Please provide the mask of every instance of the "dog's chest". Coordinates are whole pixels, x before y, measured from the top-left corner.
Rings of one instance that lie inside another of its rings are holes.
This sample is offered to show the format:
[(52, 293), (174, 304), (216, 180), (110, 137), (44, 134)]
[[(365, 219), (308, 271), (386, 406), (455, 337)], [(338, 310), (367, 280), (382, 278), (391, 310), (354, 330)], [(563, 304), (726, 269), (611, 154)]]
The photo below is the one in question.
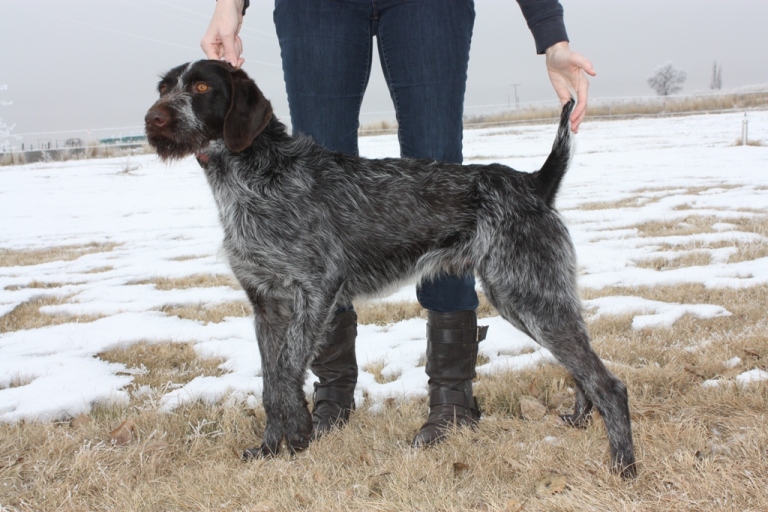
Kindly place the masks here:
[(285, 259), (285, 254), (291, 244), (289, 215), (286, 207), (287, 201), (269, 196), (259, 189), (258, 184), (246, 180), (231, 169), (225, 169), (221, 172), (206, 172), (218, 210), (221, 224), (225, 235), (224, 244), (229, 253), (238, 254), (240, 259), (259, 263), (274, 270), (277, 262)]

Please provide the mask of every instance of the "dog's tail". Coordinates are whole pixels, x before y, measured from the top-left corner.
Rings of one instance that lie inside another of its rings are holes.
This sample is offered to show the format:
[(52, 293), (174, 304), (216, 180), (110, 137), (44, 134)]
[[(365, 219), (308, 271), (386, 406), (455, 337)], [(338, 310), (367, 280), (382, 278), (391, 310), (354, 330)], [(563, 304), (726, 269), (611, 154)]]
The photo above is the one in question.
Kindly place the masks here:
[(541, 169), (533, 174), (534, 192), (545, 201), (548, 206), (552, 207), (562, 179), (569, 167), (572, 156), (572, 138), (569, 119), (576, 101), (572, 99), (563, 106), (557, 135), (551, 152)]

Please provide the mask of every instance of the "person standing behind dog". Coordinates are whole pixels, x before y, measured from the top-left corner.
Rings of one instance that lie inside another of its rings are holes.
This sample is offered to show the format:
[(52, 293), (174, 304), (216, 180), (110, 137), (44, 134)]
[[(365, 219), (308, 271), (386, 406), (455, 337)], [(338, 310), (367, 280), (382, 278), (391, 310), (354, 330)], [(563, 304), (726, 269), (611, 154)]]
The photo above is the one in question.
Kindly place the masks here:
[[(360, 107), (369, 77), (374, 35), (383, 70), (396, 112), (401, 156), (462, 163), (462, 119), (470, 46), (475, 14), (473, 0), (276, 0), (274, 14), (294, 134), (306, 134), (329, 150), (357, 156)], [(474, 426), (481, 417), (472, 389), (478, 346), (488, 328), (478, 327), (475, 311), (478, 305), (473, 274), (461, 276), (442, 274), (417, 286), (417, 298), (428, 314), (426, 372), (429, 377), (429, 417), (413, 440), (414, 447), (439, 443), (453, 426)], [(354, 406), (354, 393), (358, 372), (355, 354), (356, 315), (351, 306), (337, 310), (326, 338), (326, 344), (310, 366), (320, 381), (315, 384), (313, 412), (313, 435), (316, 439), (332, 428), (346, 423)], [(535, 40), (537, 53), (546, 55), (546, 68), (556, 94), (564, 105), (575, 91), (578, 103), (571, 116), (572, 130), (576, 133), (586, 111), (588, 88), (586, 74), (596, 76), (591, 62), (570, 49), (563, 19), (563, 10), (558, 0), (517, 0)], [(200, 44), (208, 58), (225, 60), (238, 69), (244, 62), (242, 41), (238, 35), (249, 0), (218, 0), (210, 25)]]

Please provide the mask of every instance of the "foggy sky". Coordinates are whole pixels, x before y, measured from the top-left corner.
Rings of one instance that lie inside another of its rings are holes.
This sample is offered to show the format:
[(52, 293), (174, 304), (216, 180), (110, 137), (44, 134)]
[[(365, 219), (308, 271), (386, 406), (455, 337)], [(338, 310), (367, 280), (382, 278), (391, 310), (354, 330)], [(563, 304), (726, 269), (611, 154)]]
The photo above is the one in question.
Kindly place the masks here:
[[(13, 101), (11, 106), (0, 106), (0, 116), (25, 142), (37, 145), (39, 140), (63, 140), (69, 137), (95, 138), (142, 133), (143, 115), (154, 101), (157, 78), (164, 71), (181, 63), (205, 57), (198, 46), (214, 7), (215, 0), (0, 0), (0, 85), (7, 84), (7, 90), (0, 90), (0, 102)], [(572, 48), (591, 59), (599, 75), (591, 81), (590, 98), (600, 98), (654, 95), (645, 81), (655, 68), (669, 61), (689, 74), (682, 93), (708, 90), (713, 60), (722, 65), (723, 88), (768, 83), (768, 0), (562, 0)], [(476, 17), (464, 114), (493, 113), (514, 105), (514, 91), (510, 84), (517, 83), (521, 107), (530, 102), (557, 101), (546, 76), (543, 56), (536, 56), (533, 39), (514, 0), (476, 0)], [(277, 116), (289, 123), (289, 117), (270, 0), (253, 0), (243, 27), (245, 69), (273, 103)], [(360, 119), (364, 123), (395, 117), (374, 49), (374, 64)]]

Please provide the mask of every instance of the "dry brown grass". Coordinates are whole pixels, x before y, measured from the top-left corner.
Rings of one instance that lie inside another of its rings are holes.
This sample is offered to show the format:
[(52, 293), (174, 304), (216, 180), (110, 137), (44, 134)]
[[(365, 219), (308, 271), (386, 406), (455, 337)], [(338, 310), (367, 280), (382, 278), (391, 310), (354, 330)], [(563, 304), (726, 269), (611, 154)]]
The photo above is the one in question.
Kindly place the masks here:
[(172, 257), (174, 258), (169, 258), (170, 261), (187, 261), (196, 259), (200, 259), (206, 257), (206, 255), (182, 255), (184, 256)]
[(768, 257), (768, 242), (764, 241), (756, 241), (754, 242), (733, 244), (737, 247), (737, 252), (728, 258), (728, 263), (732, 263), (744, 261), (748, 261), (760, 258)]
[[(256, 445), (265, 425), (264, 409), (192, 403), (162, 415), (145, 395), (136, 395), (128, 404), (97, 407), (71, 421), (0, 424), (0, 509), (31, 511), (46, 510), (220, 510), (229, 511), (358, 510), (362, 511), (569, 510), (764, 510), (768, 499), (768, 382), (742, 387), (733, 382), (736, 375), (755, 368), (768, 370), (768, 285), (729, 291), (696, 284), (670, 287), (582, 289), (584, 299), (616, 295), (632, 295), (667, 302), (718, 304), (733, 315), (703, 320), (686, 316), (669, 329), (631, 329), (632, 316), (602, 317), (588, 322), (595, 349), (628, 387), (640, 476), (625, 483), (607, 471), (608, 454), (605, 430), (598, 418), (584, 431), (565, 427), (556, 416), (573, 405), (572, 380), (561, 367), (554, 365), (478, 377), (475, 390), (485, 414), (478, 429), (458, 431), (441, 446), (415, 451), (407, 446), (427, 414), (425, 400), (386, 400), (384, 412), (374, 413), (363, 402), (347, 427), (328, 435), (294, 458), (283, 453), (274, 459), (243, 464), (238, 457), (243, 448)], [(199, 375), (220, 375), (219, 360), (200, 360), (190, 344), (140, 344), (99, 354), (102, 359), (124, 363), (135, 377), (132, 389), (148, 386), (154, 397)], [(718, 219), (692, 216), (684, 222), (647, 224), (640, 228), (654, 237), (711, 231), (712, 222), (731, 222), (739, 229), (765, 235), (766, 219)], [(252, 314), (246, 301), (213, 306), (166, 306), (164, 312), (207, 322)], [(386, 323), (423, 315), (417, 304), (356, 304), (360, 323)], [(18, 318), (10, 331), (53, 321), (38, 308), (62, 299), (43, 298), (30, 302), (28, 320), (15, 310), (0, 321)], [(524, 396), (541, 402), (548, 412), (539, 420), (523, 420), (520, 403)], [(125, 445), (112, 443), (109, 433), (126, 419), (133, 423), (133, 433)], [(382, 374), (386, 361), (372, 361), (364, 367), (381, 383), (396, 377)], [(537, 491), (543, 478), (552, 476), (565, 484), (560, 492)], [(740, 259), (765, 253), (765, 243), (738, 252)], [(480, 317), (495, 314), (483, 298)], [(19, 374), (10, 385), (23, 386), (30, 380)], [(707, 389), (702, 382), (720, 378), (722, 385)], [(696, 264), (696, 254), (682, 257), (680, 264)], [(186, 286), (181, 282), (168, 281), (167, 286)]]
[(30, 288), (35, 289), (50, 289), (63, 287), (65, 283), (51, 282), (43, 282), (35, 280), (25, 285), (9, 285), (4, 288), (5, 290), (14, 291), (22, 289), (26, 289)]
[(137, 389), (143, 386), (147, 386), (157, 391), (172, 389), (176, 385), (184, 385), (199, 376), (219, 376), (224, 373), (219, 367), (224, 361), (220, 359), (205, 359), (198, 357), (193, 348), (193, 343), (152, 343), (140, 342), (124, 348), (118, 348), (98, 354), (99, 358), (109, 362), (125, 364), (134, 376), (133, 387)]
[[(600, 201), (583, 203), (574, 208), (581, 210), (597, 210), (631, 208), (636, 208), (651, 204), (658, 202), (665, 197), (685, 195), (697, 195), (715, 188), (720, 189), (730, 189), (737, 188), (737, 185), (721, 184), (722, 185), (691, 187), (673, 187), (643, 188), (632, 191), (635, 195), (631, 195), (623, 199), (612, 201)], [(691, 208), (687, 205), (683, 205), (675, 209), (679, 209), (686, 210)]]
[(115, 267), (107, 266), (103, 266), (101, 267), (97, 267), (89, 270), (83, 273), (90, 274), (94, 274), (108, 272), (115, 269), (113, 268)]
[[(762, 147), (766, 146), (766, 142), (765, 144), (762, 140), (756, 139), (749, 139), (746, 144), (747, 146), (758, 147)], [(743, 146), (743, 139), (739, 138), (735, 140), (735, 142), (731, 145), (734, 146)]]
[(163, 306), (159, 310), (169, 315), (176, 316), (183, 319), (194, 320), (206, 323), (212, 322), (217, 323), (221, 322), (228, 317), (247, 317), (253, 315), (251, 305), (246, 300), (207, 305), (202, 303), (196, 304), (174, 304)]
[(611, 201), (600, 201), (584, 203), (579, 205), (574, 209), (585, 210), (601, 210), (627, 208), (636, 208), (659, 201), (662, 197), (648, 197), (632, 196), (621, 200)]
[[(371, 324), (382, 326), (397, 322), (414, 318), (422, 318), (426, 319), (427, 315), (425, 310), (417, 302), (405, 301), (379, 302), (366, 301), (355, 303), (354, 308), (358, 317), (358, 323), (366, 325)], [(477, 312), (478, 318), (485, 318), (499, 315), (489, 302), (483, 293), (478, 293), (479, 305)]]
[(660, 257), (636, 261), (636, 266), (642, 268), (647, 268), (662, 271), (694, 266), (710, 265), (711, 261), (711, 255), (703, 251), (695, 251), (690, 253), (678, 255), (673, 258), (666, 258)]
[[(768, 91), (740, 94), (725, 94), (714, 96), (695, 96), (656, 98), (649, 98), (639, 101), (591, 103), (586, 117), (593, 119), (623, 119), (641, 117), (684, 115), (699, 112), (725, 111), (734, 109), (763, 108), (768, 104)], [(490, 124), (499, 124), (549, 122), (559, 118), (560, 108), (553, 106), (539, 107), (533, 106), (520, 109), (491, 114), (469, 116), (465, 118), (465, 128), (480, 127)]]
[(368, 325), (370, 324), (382, 326), (401, 321), (413, 318), (426, 318), (426, 311), (416, 302), (405, 301), (379, 302), (364, 302), (355, 303), (354, 308), (357, 314), (358, 323)]
[[(736, 109), (765, 108), (768, 104), (768, 91), (739, 94), (725, 94), (714, 96), (695, 96), (656, 98), (650, 98), (634, 101), (593, 102), (588, 109), (587, 117), (591, 119), (626, 119), (630, 118), (687, 115), (694, 113), (706, 113)], [(552, 106), (532, 106), (489, 114), (470, 115), (464, 117), (464, 128), (480, 128), (492, 125), (550, 123), (560, 118), (560, 107)], [(361, 136), (397, 133), (398, 126), (396, 122), (379, 121), (363, 124), (357, 132)], [(748, 144), (758, 146), (764, 145), (758, 140), (752, 140)], [(738, 139), (735, 145), (741, 145), (741, 139)]]
[(72, 245), (52, 247), (40, 249), (27, 249), (23, 250), (5, 249), (0, 248), (0, 267), (27, 266), (34, 265), (56, 261), (71, 261), (77, 259), (83, 255), (111, 251), (119, 245), (114, 243), (93, 243), (82, 245)]
[(746, 241), (722, 240), (724, 241), (701, 243), (703, 242), (692, 242), (684, 244), (660, 244), (660, 250), (685, 253), (690, 250), (692, 252), (675, 258), (653, 258), (646, 260), (636, 260), (637, 267), (652, 268), (658, 270), (666, 270), (697, 265), (708, 265), (711, 261), (711, 256), (707, 251), (716, 249), (729, 248), (736, 248), (735, 252), (728, 257), (726, 263), (734, 263), (768, 257), (768, 241), (764, 240)]
[(400, 372), (395, 372), (385, 375), (382, 373), (387, 364), (387, 360), (379, 360), (366, 363), (361, 369), (372, 374), (373, 374), (375, 381), (380, 384), (383, 384), (397, 380), (401, 376)]
[(723, 240), (715, 242), (705, 242), (696, 241), (680, 244), (660, 243), (660, 250), (681, 253), (671, 258), (660, 257), (635, 261), (638, 267), (665, 270), (700, 265), (707, 265), (711, 263), (711, 250), (726, 248), (734, 248), (735, 252), (728, 257), (727, 264), (754, 260), (759, 258), (768, 257), (768, 216), (762, 215), (722, 219), (715, 217), (691, 215), (680, 221), (657, 221), (645, 223), (638, 227), (639, 235), (647, 237), (682, 236), (715, 232), (712, 226), (716, 223), (726, 223), (734, 225), (734, 231), (757, 234), (763, 238), (751, 241), (733, 240)]
[(750, 232), (761, 231), (765, 229), (768, 224), (768, 218), (763, 218), (756, 222), (751, 218), (721, 218), (710, 216), (702, 216), (693, 214), (680, 219), (653, 221), (642, 223), (637, 226), (638, 236), (647, 237), (685, 236), (702, 233), (715, 232), (712, 226), (717, 223), (726, 223), (735, 224), (737, 230)]
[(92, 322), (104, 316), (98, 315), (49, 314), (41, 312), (39, 309), (45, 306), (58, 305), (66, 302), (68, 298), (64, 298), (53, 296), (39, 296), (21, 304), (5, 315), (0, 318), (0, 333), (10, 332), (44, 327), (69, 323), (77, 323)]
[(130, 284), (154, 284), (158, 290), (163, 290), (182, 289), (212, 287), (227, 286), (236, 289), (241, 289), (234, 277), (229, 275), (211, 274), (196, 274), (179, 278), (158, 277), (131, 282)]
[[(427, 414), (422, 400), (387, 401), (384, 413), (373, 414), (363, 403), (345, 429), (332, 433), (293, 459), (284, 453), (273, 460), (240, 463), (238, 453), (259, 441), (252, 431), (263, 432), (265, 418), (262, 409), (189, 404), (168, 415), (137, 405), (100, 407), (73, 422), (0, 424), (0, 503), (11, 510), (275, 510), (516, 510), (522, 504), (522, 510), (763, 510), (768, 498), (768, 412), (768, 385), (701, 387), (704, 378), (729, 378), (750, 368), (765, 368), (768, 357), (768, 322), (763, 305), (768, 303), (768, 286), (741, 290), (709, 290), (701, 286), (667, 288), (584, 290), (586, 298), (627, 293), (656, 300), (718, 303), (735, 314), (731, 317), (702, 320), (684, 319), (670, 329), (633, 331), (630, 318), (603, 318), (590, 324), (595, 347), (629, 388), (640, 474), (636, 481), (624, 482), (607, 472), (608, 453), (604, 428), (598, 418), (585, 431), (564, 427), (555, 416), (572, 405), (571, 382), (564, 369), (554, 365), (481, 377), (475, 386), (486, 415), (476, 431), (459, 431), (445, 443), (429, 450), (411, 450), (407, 445)], [(114, 351), (101, 357), (148, 369), (146, 385), (161, 387), (166, 376), (176, 383), (174, 369), (196, 364), (189, 347), (143, 345), (125, 352)], [(521, 419), (520, 397), (533, 397), (546, 406), (548, 413), (540, 420)], [(126, 419), (135, 423), (135, 435), (126, 446), (112, 445), (109, 432)], [(565, 477), (565, 488), (556, 494), (537, 493), (538, 482), (554, 473)], [(722, 364), (735, 355), (743, 360), (734, 369)]]

